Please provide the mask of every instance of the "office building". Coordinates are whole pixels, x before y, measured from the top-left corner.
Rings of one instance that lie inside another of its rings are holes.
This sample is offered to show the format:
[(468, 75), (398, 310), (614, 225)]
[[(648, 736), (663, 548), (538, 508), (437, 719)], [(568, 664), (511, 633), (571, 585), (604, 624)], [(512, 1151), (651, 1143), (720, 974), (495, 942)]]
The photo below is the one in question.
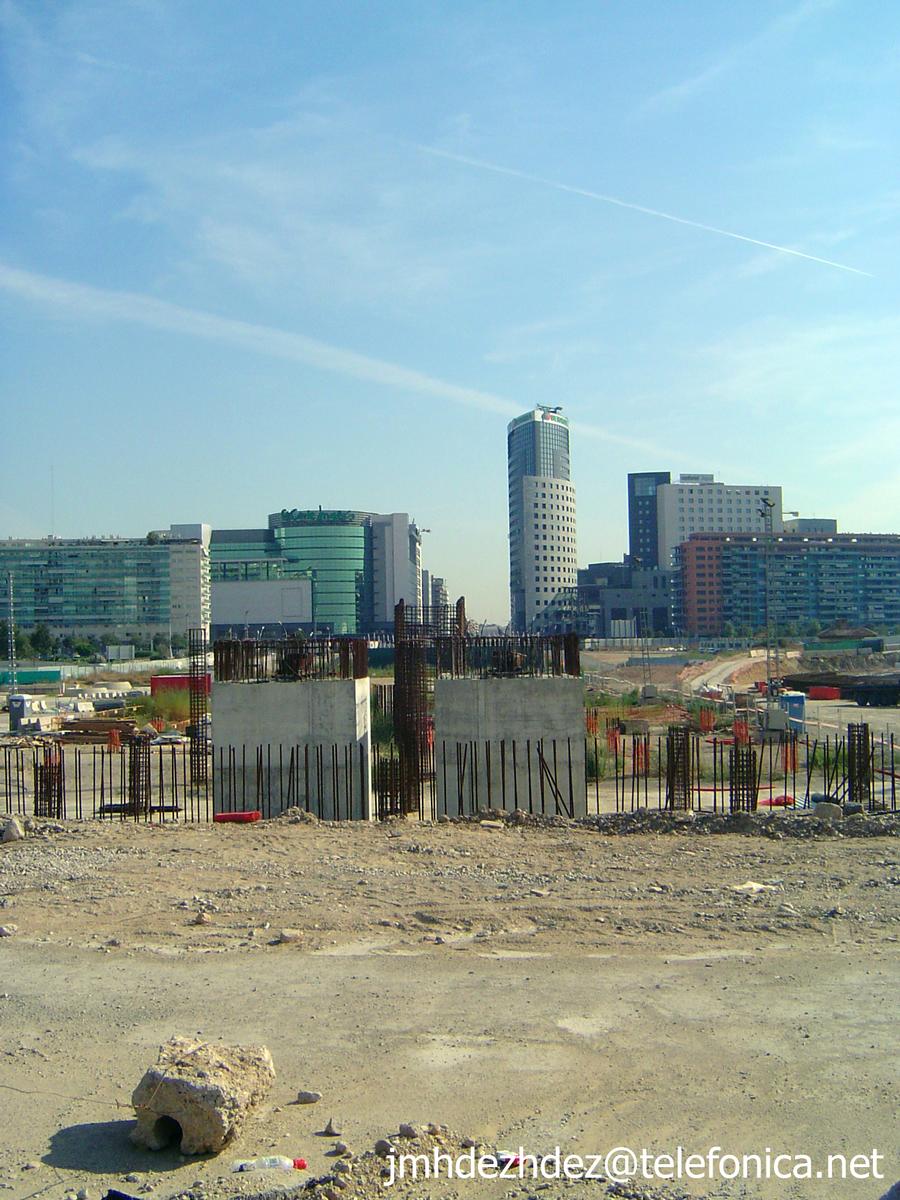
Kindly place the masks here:
[(631, 638), (645, 634), (650, 637), (668, 636), (671, 632), (674, 572), (637, 565), (629, 557), (623, 562), (594, 563), (577, 571), (577, 588), (557, 594), (535, 623), (535, 628), (547, 633), (577, 632), (580, 636), (596, 638)]
[(671, 584), (673, 572), (650, 566), (635, 565), (633, 561), (596, 563), (579, 570), (577, 591), (579, 619), (578, 631), (586, 636), (603, 638), (646, 635), (650, 637), (666, 636), (671, 630)]
[(296, 631), (341, 634), (373, 633), (393, 630), (394, 607), (401, 598), (413, 606), (421, 603), (420, 532), (405, 513), (381, 514), (344, 510), (284, 510), (269, 516), (267, 529), (212, 530), (211, 552), (213, 628), (214, 637), (244, 630), (273, 637)]
[(559, 409), (541, 406), (514, 419), (507, 428), (511, 624), (515, 630), (529, 630), (554, 596), (576, 585), (576, 522), (575, 491), (570, 479), (570, 442), (568, 422)]
[(777, 533), (782, 530), (782, 492), (780, 487), (768, 485), (728, 485), (715, 481), (712, 474), (681, 474), (677, 483), (662, 483), (656, 487), (658, 543), (657, 564), (666, 569), (673, 567), (675, 550), (695, 533), (765, 533), (768, 528)]
[(891, 629), (900, 627), (900, 535), (787, 533), (767, 535), (743, 533), (739, 534), (694, 534), (679, 548), (681, 627), (690, 636), (751, 635), (766, 628), (767, 590), (771, 620), (777, 631), (800, 633), (811, 621), (825, 627), (844, 624)]
[[(444, 578), (432, 575), (430, 578), (430, 595), (429, 602), (432, 607), (446, 607), (449, 603), (449, 596), (447, 587)], [(423, 594), (423, 603), (425, 602)]]
[(660, 486), (671, 482), (670, 472), (660, 472), (629, 473), (627, 478), (628, 506), (629, 558), (648, 568), (659, 566), (659, 536), (657, 512), (657, 490)]
[(210, 627), (210, 526), (202, 524), (178, 524), (166, 530), (152, 531), (143, 538), (97, 537), (78, 539), (10, 539), (0, 542), (0, 577), (13, 576), (16, 623), (27, 630), (43, 624), (54, 637), (93, 637), (105, 642), (145, 645), (155, 637), (185, 636), (190, 629)]
[(422, 605), (426, 607), (446, 607), (449, 603), (448, 591), (444, 579), (434, 575), (428, 571), (423, 569), (421, 574), (422, 582)]

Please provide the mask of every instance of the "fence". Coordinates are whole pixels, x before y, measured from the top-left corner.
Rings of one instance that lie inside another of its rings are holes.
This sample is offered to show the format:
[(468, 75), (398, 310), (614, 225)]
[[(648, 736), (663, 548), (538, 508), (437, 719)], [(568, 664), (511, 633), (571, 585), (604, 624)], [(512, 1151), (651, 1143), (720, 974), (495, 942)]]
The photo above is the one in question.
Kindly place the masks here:
[(289, 746), (280, 743), (261, 746), (215, 747), (212, 762), (214, 812), (219, 813), (258, 810), (265, 820), (295, 806), (323, 820), (370, 820), (375, 814), (371, 781), (371, 757), (362, 743), (356, 742)]
[(329, 821), (364, 820), (406, 814), (429, 820), (499, 808), (555, 817), (650, 808), (730, 812), (808, 806), (824, 798), (872, 812), (896, 812), (900, 764), (894, 738), (875, 739), (863, 725), (849, 738), (785, 736), (760, 743), (672, 728), (665, 734), (622, 734), (614, 726), (602, 737), (517, 740), (429, 742), (413, 766), (418, 802), (411, 814), (405, 802), (404, 774), (410, 763), (394, 743), (366, 748), (357, 742), (320, 745), (215, 746), (206, 778), (192, 777), (190, 749), (185, 745), (156, 746), (140, 741), (119, 747), (55, 745), (0, 748), (0, 811), (47, 819), (101, 819), (206, 822), (216, 813), (258, 809), (266, 819), (294, 806)]
[(192, 780), (190, 749), (185, 745), (153, 746), (144, 741), (136, 741), (115, 749), (97, 745), (77, 746), (4, 747), (0, 753), (0, 811), (59, 820), (101, 818), (109, 819), (207, 821), (212, 817), (211, 795), (208, 781)]
[(667, 735), (622, 734), (613, 726), (603, 739), (590, 736), (587, 757), (589, 798), (593, 792), (593, 811), (602, 811), (604, 787), (613, 780), (616, 812), (645, 807), (723, 811), (756, 810), (760, 808), (806, 808), (822, 799), (874, 812), (896, 812), (900, 757), (894, 736), (877, 738), (863, 725), (851, 727), (847, 738), (828, 735), (823, 739), (789, 733), (760, 742), (752, 742), (737, 728), (735, 737), (711, 735), (671, 727)]

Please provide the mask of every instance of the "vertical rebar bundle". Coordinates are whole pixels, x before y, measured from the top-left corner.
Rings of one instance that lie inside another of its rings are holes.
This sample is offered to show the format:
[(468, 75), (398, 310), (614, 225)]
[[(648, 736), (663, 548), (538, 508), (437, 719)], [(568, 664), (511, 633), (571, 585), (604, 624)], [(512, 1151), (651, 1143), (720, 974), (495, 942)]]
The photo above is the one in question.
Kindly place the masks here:
[(874, 751), (868, 723), (848, 724), (847, 731), (847, 798), (850, 803), (860, 805), (865, 809), (871, 806), (873, 799), (873, 763)]
[(731, 812), (745, 811), (750, 812), (757, 810), (758, 797), (757, 750), (752, 744), (736, 741), (729, 749), (729, 799)]
[(148, 739), (140, 737), (130, 742), (128, 750), (128, 805), (131, 815), (137, 818), (149, 815), (151, 799), (150, 748)]
[(208, 781), (208, 717), (209, 707), (208, 684), (208, 644), (206, 631), (201, 628), (191, 628), (189, 632), (189, 723), (191, 778), (192, 786), (205, 785)]
[(44, 746), (41, 752), (35, 752), (34, 761), (34, 817), (58, 820), (65, 817), (63, 760), (60, 748), (56, 746)]
[(394, 734), (399, 756), (400, 808), (403, 813), (418, 813), (423, 799), (423, 791), (427, 762), (429, 719), (428, 709), (427, 644), (423, 639), (395, 642), (394, 727)]
[(666, 808), (687, 810), (691, 807), (692, 753), (691, 732), (686, 726), (669, 725), (666, 740)]

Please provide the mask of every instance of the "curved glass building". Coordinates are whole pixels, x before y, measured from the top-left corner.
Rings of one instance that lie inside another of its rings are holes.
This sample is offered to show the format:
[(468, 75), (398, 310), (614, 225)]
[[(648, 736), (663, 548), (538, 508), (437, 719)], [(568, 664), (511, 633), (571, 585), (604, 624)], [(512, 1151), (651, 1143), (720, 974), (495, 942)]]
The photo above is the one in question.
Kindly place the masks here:
[[(274, 625), (336, 635), (367, 633), (393, 629), (393, 607), (401, 598), (413, 606), (421, 603), (420, 533), (406, 513), (378, 514), (348, 510), (318, 510), (284, 509), (268, 516), (268, 528), (251, 530), (213, 530), (211, 548), (214, 636), (223, 632), (217, 619), (217, 596), (223, 600), (222, 611), (246, 611), (245, 626), (259, 633), (259, 624), (273, 624), (271, 615), (255, 619), (253, 613), (278, 611), (278, 600), (272, 601), (272, 591), (283, 580), (285, 593), (300, 582), (310, 589), (309, 609), (300, 620), (274, 620)], [(276, 628), (268, 628), (269, 635), (277, 635)], [(236, 599), (237, 585), (242, 587)]]
[(369, 514), (347, 511), (283, 510), (269, 516), (269, 527), (284, 561), (297, 570), (310, 573), (313, 583), (313, 611), (317, 626), (338, 634), (358, 633), (366, 626), (371, 604), (372, 566), (372, 540)]

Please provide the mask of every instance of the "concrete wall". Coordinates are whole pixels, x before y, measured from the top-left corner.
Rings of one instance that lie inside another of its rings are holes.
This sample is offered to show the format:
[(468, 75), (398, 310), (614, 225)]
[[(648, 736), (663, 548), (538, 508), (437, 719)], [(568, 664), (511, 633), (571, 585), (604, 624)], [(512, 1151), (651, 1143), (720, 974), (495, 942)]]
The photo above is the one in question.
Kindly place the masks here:
[(216, 627), (233, 627), (236, 636), (243, 636), (245, 625), (255, 630), (268, 625), (273, 626), (267, 632), (269, 636), (280, 637), (280, 625), (295, 626), (299, 624), (311, 624), (313, 619), (312, 580), (307, 578), (293, 579), (235, 581), (215, 581), (212, 585), (212, 624)]
[[(537, 677), (533, 678), (445, 679), (435, 682), (435, 760), (437, 813), (452, 815), (489, 807), (581, 816), (586, 813), (585, 761), (585, 733), (582, 681), (574, 678)], [(554, 778), (561, 796), (559, 805), (553, 789)]]
[(375, 810), (370, 767), (370, 688), (368, 679), (249, 683), (212, 683), (212, 710), (214, 741), (214, 799), (216, 811), (261, 807), (266, 817), (293, 805), (310, 810), (323, 819), (373, 819)]

